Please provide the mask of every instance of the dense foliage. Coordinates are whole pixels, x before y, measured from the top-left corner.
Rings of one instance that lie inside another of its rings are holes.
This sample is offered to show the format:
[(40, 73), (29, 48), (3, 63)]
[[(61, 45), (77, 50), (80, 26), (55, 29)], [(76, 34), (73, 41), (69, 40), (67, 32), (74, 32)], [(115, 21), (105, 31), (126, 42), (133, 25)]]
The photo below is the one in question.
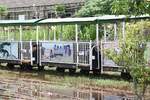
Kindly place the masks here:
[(111, 14), (111, 2), (112, 4), (113, 0), (88, 0), (85, 2), (85, 6), (82, 7), (77, 14), (79, 16), (87, 17), (88, 16), (93, 16), (101, 14), (101, 15), (106, 14)]
[(65, 5), (55, 5), (54, 8), (55, 13), (56, 17), (62, 17), (65, 13)]
[(77, 14), (79, 16), (84, 16), (82, 17), (90, 16), (107, 15), (113, 14), (118, 15), (135, 15), (150, 14), (150, 2), (149, 2), (145, 0), (88, 0), (85, 2), (85, 6), (82, 7)]
[(150, 14), (150, 2), (149, 2), (146, 0), (114, 0), (111, 5), (112, 5), (111, 10), (112, 8), (112, 13), (114, 14), (121, 15), (119, 14), (128, 15), (137, 15)]
[(0, 5), (0, 16), (6, 15), (7, 13), (7, 8), (4, 6)]
[[(150, 68), (146, 65), (150, 62), (150, 58), (146, 55), (150, 52), (147, 52), (148, 43), (150, 39), (147, 37), (150, 37), (150, 31), (146, 31), (150, 29), (150, 22), (148, 21), (143, 21), (141, 22), (137, 22), (127, 23), (126, 28), (126, 38), (125, 42), (120, 36), (119, 39), (120, 42), (119, 47), (119, 53), (115, 52), (117, 51), (113, 49), (110, 50), (110, 49), (106, 51), (107, 56), (111, 59), (116, 63), (121, 66), (124, 66), (131, 75), (133, 79), (135, 92), (139, 99), (140, 100), (142, 100), (143, 97), (148, 85), (150, 82)], [(118, 33), (121, 34), (121, 32)]]

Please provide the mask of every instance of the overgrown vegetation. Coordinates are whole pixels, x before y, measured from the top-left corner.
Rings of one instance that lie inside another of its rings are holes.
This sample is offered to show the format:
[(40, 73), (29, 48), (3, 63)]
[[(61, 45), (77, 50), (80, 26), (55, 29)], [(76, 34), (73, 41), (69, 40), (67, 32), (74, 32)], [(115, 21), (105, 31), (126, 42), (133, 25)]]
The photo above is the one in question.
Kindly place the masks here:
[[(137, 96), (139, 100), (143, 100), (144, 95), (147, 87), (150, 81), (150, 68), (146, 66), (146, 60), (144, 54), (149, 54), (144, 52), (148, 50), (146, 50), (147, 43), (149, 40), (150, 33), (146, 34), (145, 34), (144, 30), (148, 29), (150, 28), (150, 24), (148, 19), (147, 22), (133, 22), (129, 24), (129, 22), (126, 26), (126, 38), (123, 42), (121, 36), (119, 41), (120, 43), (119, 48), (119, 52), (117, 52), (113, 50), (107, 51), (106, 53), (109, 57), (109, 58), (114, 60), (118, 65), (124, 66), (131, 75), (132, 76), (134, 85), (135, 93)], [(109, 14), (121, 15), (125, 15), (129, 16), (134, 15), (139, 15), (150, 14), (150, 2), (149, 2), (145, 0), (87, 0), (86, 4), (79, 11), (76, 15), (85, 17), (88, 16), (111, 15)]]
[(58, 18), (59, 17), (63, 17), (65, 14), (65, 5), (55, 5), (54, 9), (56, 17)]
[(108, 15), (113, 15), (111, 14), (120, 15), (137, 15), (150, 14), (150, 2), (149, 2), (145, 0), (86, 0), (85, 4), (86, 5), (82, 7), (76, 15), (79, 16), (88, 17), (86, 16), (91, 16)]
[(20, 77), (19, 78), (35, 80), (46, 81), (51, 82), (49, 83), (57, 85), (56, 84), (68, 87), (92, 87), (99, 88), (97, 87), (104, 89), (112, 89), (123, 90), (131, 91), (131, 86), (129, 85), (133, 84), (129, 82), (121, 79), (121, 78), (118, 74), (112, 74), (110, 75), (106, 74), (99, 76), (95, 76), (91, 74), (89, 75), (83, 75), (79, 73), (72, 75), (66, 72), (64, 73), (59, 73), (54, 70), (46, 70), (42, 72), (38, 72), (35, 70), (34, 70), (31, 72), (23, 72), (15, 71), (15, 69), (12, 73), (12, 71), (4, 70), (0, 70), (1, 75), (0, 78), (13, 79)]
[(0, 15), (2, 16), (7, 14), (7, 8), (4, 6), (0, 5)]
[[(135, 92), (139, 99), (140, 100), (142, 100), (144, 96), (146, 90), (150, 82), (150, 68), (145, 65), (149, 62), (147, 62), (149, 58), (146, 58), (145, 55), (147, 45), (147, 41), (148, 43), (150, 39), (148, 38), (146, 38), (150, 36), (150, 33), (146, 33), (146, 31), (145, 30), (150, 28), (150, 22), (146, 21), (141, 22), (129, 23), (128, 22), (126, 29), (126, 38), (125, 42), (121, 37), (119, 38), (120, 42), (119, 49), (119, 53), (115, 53), (117, 52), (114, 50), (110, 50), (106, 51), (106, 54), (110, 57), (108, 58), (112, 59), (119, 65), (124, 67), (131, 75), (133, 79), (134, 86)], [(142, 24), (142, 28), (141, 26)], [(121, 35), (121, 32), (120, 33)]]
[[(143, 22), (135, 22), (127, 23), (126, 26), (126, 38), (124, 42), (120, 37), (119, 40), (120, 42), (119, 47), (120, 51), (118, 54), (117, 52), (113, 50), (107, 51), (108, 56), (112, 59), (119, 65), (124, 66), (131, 75), (133, 79), (134, 86), (135, 92), (139, 99), (142, 100), (144, 96), (146, 89), (149, 84), (150, 80), (150, 67), (147, 67), (146, 63), (147, 64), (149, 57), (146, 57), (148, 53), (144, 53), (147, 51), (147, 43), (150, 39), (149, 40), (150, 35), (149, 31), (144, 31), (150, 29), (150, 23), (148, 19), (147, 21)], [(113, 14), (118, 15), (128, 15), (126, 16), (135, 15), (139, 15), (150, 14), (150, 3), (145, 0), (87, 0), (87, 1), (83, 7), (75, 14), (78, 16), (85, 17), (90, 16), (109, 15)], [(56, 38), (59, 39), (60, 32), (61, 33), (63, 33), (63, 40), (75, 40), (75, 26), (71, 25), (62, 26), (56, 25), (56, 30), (51, 28), (52, 27), (44, 27), (39, 30), (39, 35), (40, 39), (43, 39), (43, 34), (42, 34), (46, 28), (45, 34), (46, 32), (46, 38), (50, 37), (51, 41), (54, 37), (54, 34), (52, 33), (56, 32)], [(95, 29), (95, 25), (80, 25), (80, 30), (79, 34), (80, 40), (94, 40), (95, 38), (95, 34), (93, 34), (97, 31)], [(36, 31), (25, 30), (24, 38), (28, 40), (31, 39), (31, 35), (34, 41), (36, 39), (35, 35), (34, 35)], [(57, 17), (61, 17), (62, 14), (64, 14), (65, 10), (64, 6), (56, 6), (55, 9), (55, 13)], [(2, 7), (0, 7), (0, 14), (6, 10)], [(97, 82), (98, 84), (102, 84), (106, 83), (106, 81), (103, 82)], [(120, 36), (121, 32), (119, 32)], [(102, 38), (102, 33), (101, 36)]]

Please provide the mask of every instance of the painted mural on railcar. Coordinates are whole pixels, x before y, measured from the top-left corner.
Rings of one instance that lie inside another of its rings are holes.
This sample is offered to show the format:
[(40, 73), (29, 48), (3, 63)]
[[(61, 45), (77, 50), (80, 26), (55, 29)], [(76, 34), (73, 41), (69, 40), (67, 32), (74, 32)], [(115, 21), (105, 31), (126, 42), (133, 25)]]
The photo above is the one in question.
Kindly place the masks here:
[(73, 44), (71, 43), (42, 43), (41, 54), (42, 62), (55, 62), (59, 63), (57, 62), (64, 63), (73, 63)]
[(1, 42), (0, 45), (0, 59), (4, 59), (17, 60), (18, 58), (18, 43), (16, 42)]

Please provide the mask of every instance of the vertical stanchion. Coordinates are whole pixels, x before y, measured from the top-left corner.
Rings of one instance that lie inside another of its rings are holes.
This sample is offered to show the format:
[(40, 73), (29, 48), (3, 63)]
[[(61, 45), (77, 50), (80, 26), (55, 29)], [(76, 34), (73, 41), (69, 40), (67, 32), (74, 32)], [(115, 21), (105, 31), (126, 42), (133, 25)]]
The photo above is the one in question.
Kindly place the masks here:
[(117, 37), (117, 23), (115, 21), (114, 26), (114, 41), (116, 41)]
[(20, 30), (19, 28), (20, 34), (20, 43), (21, 45), (20, 46), (21, 50), (20, 48), (21, 52), (21, 59), (20, 57), (21, 61), (21, 64), (23, 59), (22, 50), (22, 26), (20, 24)]
[(52, 28), (50, 26), (46, 27), (48, 28), (48, 40), (50, 41), (50, 29), (49, 28)]
[(36, 41), (38, 45), (39, 37), (39, 26), (37, 26), (36, 29)]
[(122, 31), (123, 39), (123, 43), (125, 40), (125, 21), (123, 21), (122, 24)]
[(0, 27), (0, 41), (2, 38), (2, 29)]
[(61, 42), (62, 38), (63, 30), (63, 26), (61, 24), (61, 30), (59, 39)]
[(33, 58), (32, 51), (32, 40), (30, 40), (30, 55), (31, 65), (33, 65), (33, 63), (32, 56)]
[(4, 40), (5, 42), (7, 38), (6, 39), (7, 35), (7, 27), (5, 27), (4, 30), (4, 38), (3, 36)]
[(8, 26), (8, 42), (10, 39), (10, 30)]
[[(101, 59), (100, 57), (101, 63), (101, 73), (103, 73), (103, 51), (102, 53), (103, 49), (103, 41), (102, 39), (100, 43), (100, 47)], [(104, 43), (108, 42), (107, 41), (106, 33), (107, 35), (107, 28), (105, 23), (104, 26)]]
[(79, 47), (78, 38), (78, 25), (76, 23), (75, 28), (76, 34), (76, 38), (77, 50), (77, 65), (78, 67), (79, 59), (79, 53), (78, 55), (79, 51)]
[[(44, 29), (44, 42), (46, 39), (45, 39), (45, 34), (46, 34), (45, 29)], [(44, 27), (45, 28), (45, 27)]]
[(40, 43), (39, 50), (39, 65), (41, 66), (42, 65), (41, 62), (42, 57), (41, 52), (41, 45)]
[(99, 60), (100, 62), (99, 53), (99, 24), (97, 22), (96, 27), (96, 38), (97, 50), (98, 63), (98, 69), (100, 69), (100, 64)]
[(1, 41), (3, 41), (3, 37), (2, 39), (3, 35), (3, 28), (2, 26), (1, 33)]
[(103, 58), (104, 60), (103, 56), (104, 58), (103, 53), (104, 55), (103, 48), (103, 42), (102, 39), (100, 44), (101, 46), (101, 53), (100, 51), (101, 55), (101, 59), (100, 57), (101, 61), (101, 73), (103, 73), (103, 65), (104, 63)]
[(106, 29), (106, 25), (104, 23), (104, 41), (106, 42), (107, 41), (106, 38), (106, 32), (107, 34)]
[[(37, 53), (37, 57), (40, 55), (38, 54), (39, 52), (38, 48), (39, 46), (38, 47), (39, 37), (39, 26), (37, 26), (36, 29), (36, 43), (37, 47), (36, 45)], [(39, 61), (37, 58), (37, 65)]]
[(56, 41), (56, 26), (53, 26), (54, 37), (54, 41)]
[(90, 40), (89, 46), (90, 50), (89, 48), (90, 51), (89, 54), (90, 52), (89, 56), (90, 66), (90, 70), (92, 70), (92, 41)]

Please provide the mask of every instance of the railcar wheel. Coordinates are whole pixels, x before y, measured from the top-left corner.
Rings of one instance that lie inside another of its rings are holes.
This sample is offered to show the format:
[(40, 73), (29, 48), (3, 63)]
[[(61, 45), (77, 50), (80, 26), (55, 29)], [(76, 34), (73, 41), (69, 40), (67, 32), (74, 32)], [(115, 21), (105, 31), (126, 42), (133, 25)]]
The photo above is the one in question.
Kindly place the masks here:
[(40, 71), (44, 70), (44, 66), (38, 66), (38, 70)]
[(65, 72), (65, 69), (63, 68), (57, 67), (56, 70), (57, 72), (61, 72), (61, 73)]
[(21, 64), (20, 67), (21, 70), (24, 70), (25, 69), (25, 65), (23, 64)]
[(21, 70), (29, 70), (29, 66), (30, 68), (29, 64), (21, 64), (20, 66)]
[(89, 75), (89, 70), (85, 69), (80, 69), (80, 73), (85, 75)]
[(126, 80), (128, 80), (132, 79), (132, 77), (128, 71), (124, 69), (124, 70), (121, 71), (121, 77)]
[(9, 63), (8, 62), (7, 67), (12, 70), (13, 68), (14, 70), (14, 64), (11, 64)]
[(71, 75), (75, 73), (76, 71), (76, 69), (69, 69), (69, 74)]
[(94, 69), (93, 72), (94, 75), (100, 75), (101, 74), (100, 70)]
[(33, 66), (32, 65), (28, 65), (26, 66), (28, 70), (32, 70)]

